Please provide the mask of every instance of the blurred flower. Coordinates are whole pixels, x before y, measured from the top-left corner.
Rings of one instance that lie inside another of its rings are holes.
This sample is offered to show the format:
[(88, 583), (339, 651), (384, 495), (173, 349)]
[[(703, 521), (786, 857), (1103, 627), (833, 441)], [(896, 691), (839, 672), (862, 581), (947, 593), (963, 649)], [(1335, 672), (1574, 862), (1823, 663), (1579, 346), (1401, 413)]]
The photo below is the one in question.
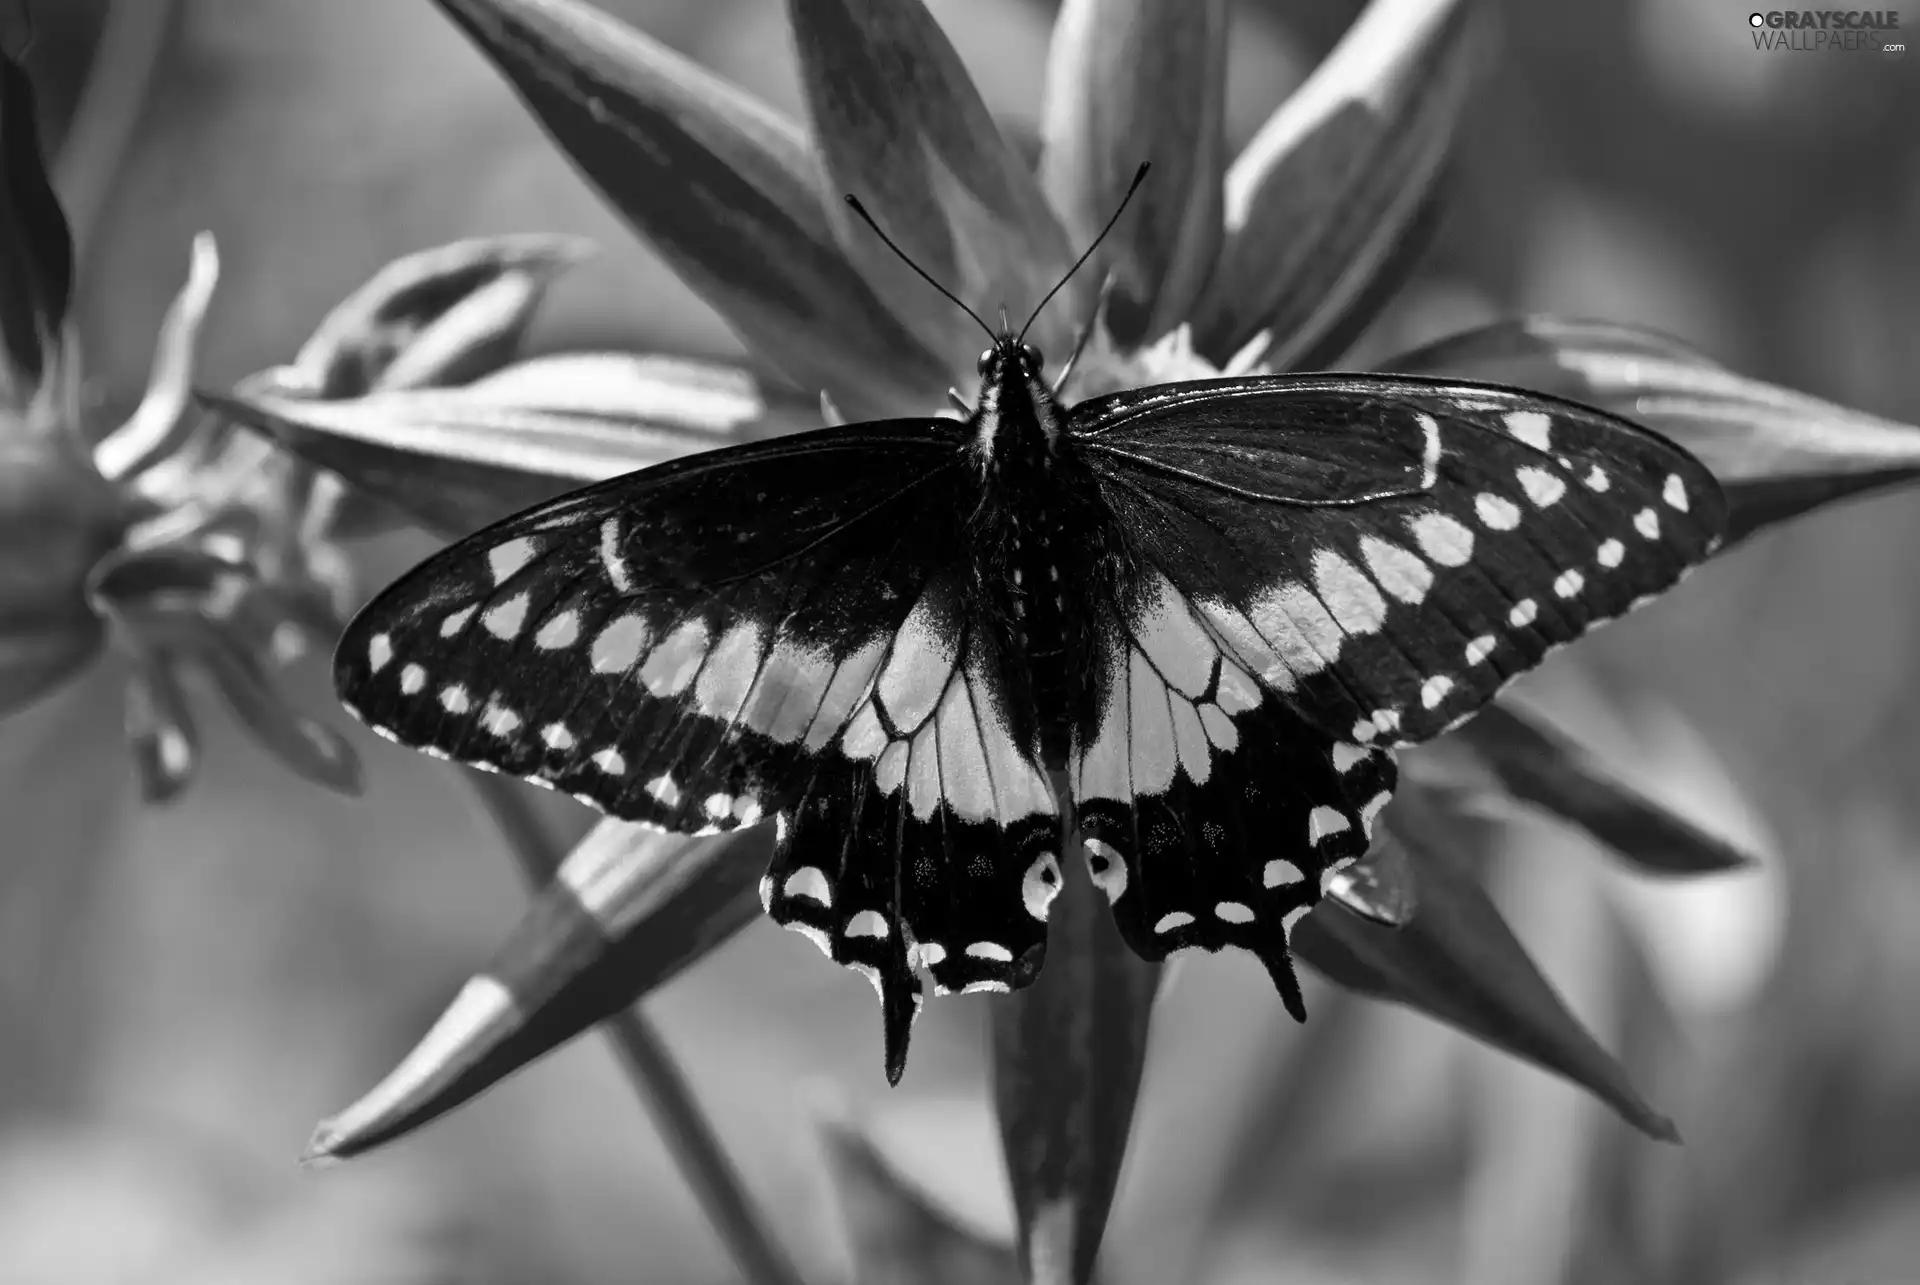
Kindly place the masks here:
[(332, 496), (305, 464), (206, 432), (189, 411), (193, 347), (219, 272), (214, 242), (204, 234), (195, 241), (189, 279), (163, 322), (147, 392), (128, 421), (93, 443), (82, 420), (80, 354), (66, 317), (72, 280), (71, 239), (41, 159), (30, 84), (18, 64), (0, 55), (0, 174), (5, 220), (0, 226), (0, 309), (6, 348), (0, 423), (0, 717), (70, 680), (110, 643), (127, 661), (126, 732), (144, 795), (154, 802), (174, 797), (192, 778), (198, 745), (183, 689), (184, 672), (198, 667), (251, 734), (294, 771), (344, 793), (358, 791), (358, 763), (344, 739), (288, 707), (270, 677), (271, 669), (302, 652), (311, 636), (330, 637), (349, 601), (345, 561), (322, 537)]
[[(788, 0), (812, 131), (580, 0), (435, 0), (495, 64), (582, 173), (763, 360), (833, 420), (928, 414), (973, 378), (969, 324), (850, 219), (837, 196), (851, 190), (906, 253), (977, 312), (1041, 298), (1112, 209), (1142, 159), (1156, 168), (1135, 209), (1033, 325), (1037, 346), (1058, 358), (1072, 348), (1073, 319), (1094, 318), (1084, 354), (1063, 377), (1067, 401), (1115, 388), (1236, 372), (1317, 369), (1336, 361), (1394, 290), (1422, 247), (1460, 111), (1489, 45), (1486, 12), (1470, 0), (1373, 0), (1332, 54), (1229, 165), (1222, 136), (1227, 0), (1064, 0), (1053, 40), (1038, 174), (1009, 145), (921, 0)], [(1518, 703), (1503, 700), (1408, 770), (1377, 849), (1300, 926), (1298, 955), (1343, 985), (1411, 1005), (1587, 1086), (1649, 1134), (1673, 1136), (1547, 985), (1472, 877), (1475, 820), (1516, 806), (1546, 810), (1648, 868), (1675, 874), (1736, 868), (1739, 851), (1664, 811)], [(660, 839), (606, 822), (568, 861), (513, 940), (399, 1071), (315, 1138), (319, 1153), (346, 1156), (418, 1125), (661, 983), (745, 921), (744, 896), (759, 865), (737, 843)], [(1387, 363), (1393, 368), (1521, 383), (1643, 418), (1706, 456), (1728, 484), (1742, 534), (1832, 498), (1920, 473), (1920, 433), (1734, 375), (1666, 338), (1623, 327), (1536, 320), (1459, 337)], [(1158, 974), (1125, 951), (1098, 901), (1067, 887), (1054, 909), (1046, 975), (995, 1010), (996, 1087), (1027, 1272), (1087, 1278), (1124, 1152)], [(238, 390), (227, 410), (450, 535), (527, 504), (526, 482), (597, 481), (689, 445), (685, 437), (585, 440), (564, 423), (498, 424), (469, 405), (381, 395), (314, 403)], [(664, 373), (629, 387), (630, 410), (670, 430), (695, 381)], [(773, 432), (799, 422), (775, 391), (740, 383), (738, 432)], [(451, 515), (440, 500), (446, 478), (460, 477), (472, 502)], [(637, 949), (667, 924), (680, 949)], [(573, 893), (592, 886), (593, 914)]]

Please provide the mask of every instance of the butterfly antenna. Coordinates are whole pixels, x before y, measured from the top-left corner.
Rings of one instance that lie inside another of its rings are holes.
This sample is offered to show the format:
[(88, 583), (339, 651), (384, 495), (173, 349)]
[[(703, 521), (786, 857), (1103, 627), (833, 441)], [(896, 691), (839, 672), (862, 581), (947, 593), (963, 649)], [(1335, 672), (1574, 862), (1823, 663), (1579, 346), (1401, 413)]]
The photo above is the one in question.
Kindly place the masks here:
[(979, 325), (996, 343), (999, 337), (968, 305), (924, 270), (893, 241), (868, 212), (855, 195), (847, 194), (844, 198), (847, 204), (869, 227), (896, 256), (939, 293), (957, 306)]
[(1095, 252), (1113, 228), (1144, 180), (1150, 168), (1150, 162), (1142, 162), (1127, 190), (1115, 211), (1099, 234), (1037, 306), (1022, 329), (1016, 342), (1022, 342), (1026, 333), (1045, 307)]

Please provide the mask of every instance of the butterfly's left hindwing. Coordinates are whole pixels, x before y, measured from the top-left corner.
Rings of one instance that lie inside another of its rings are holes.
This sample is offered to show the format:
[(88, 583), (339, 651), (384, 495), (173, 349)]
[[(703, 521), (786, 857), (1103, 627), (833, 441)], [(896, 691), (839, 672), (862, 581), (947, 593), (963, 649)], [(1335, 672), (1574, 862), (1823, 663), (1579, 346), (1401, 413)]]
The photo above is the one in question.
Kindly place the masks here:
[(344, 703), (379, 732), (407, 746), (566, 791), (614, 816), (683, 832), (725, 831), (779, 816), (779, 842), (763, 891), (769, 912), (875, 983), (885, 1006), (889, 1074), (898, 1077), (920, 989), (913, 966), (928, 964), (937, 985), (955, 990), (1022, 985), (1039, 969), (1046, 906), (1057, 883), (1057, 801), (1013, 729), (1000, 672), (987, 663), (964, 568), (964, 524), (974, 505), (952, 420), (840, 428), (689, 458), (590, 488), (499, 523), (435, 555), (376, 598), (348, 627), (335, 657), (335, 684)]

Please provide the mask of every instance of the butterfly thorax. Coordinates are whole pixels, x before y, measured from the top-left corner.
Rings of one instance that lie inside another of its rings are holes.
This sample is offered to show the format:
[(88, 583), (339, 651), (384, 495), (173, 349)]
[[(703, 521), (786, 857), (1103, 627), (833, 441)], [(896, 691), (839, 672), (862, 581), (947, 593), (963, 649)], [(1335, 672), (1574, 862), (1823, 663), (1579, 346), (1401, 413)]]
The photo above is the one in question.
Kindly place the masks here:
[(1037, 748), (1047, 767), (1065, 763), (1077, 712), (1087, 709), (1086, 687), (1099, 678), (1091, 622), (1101, 617), (1094, 595), (1110, 579), (1101, 566), (1108, 544), (1106, 510), (1099, 500), (1092, 475), (1061, 427), (1061, 412), (1041, 374), (1036, 354), (1004, 341), (984, 358), (981, 396), (973, 420), (972, 451), (979, 466), (980, 500), (969, 527), (975, 591), (988, 609), (992, 647), (1013, 708), (1008, 711), (1022, 741)]

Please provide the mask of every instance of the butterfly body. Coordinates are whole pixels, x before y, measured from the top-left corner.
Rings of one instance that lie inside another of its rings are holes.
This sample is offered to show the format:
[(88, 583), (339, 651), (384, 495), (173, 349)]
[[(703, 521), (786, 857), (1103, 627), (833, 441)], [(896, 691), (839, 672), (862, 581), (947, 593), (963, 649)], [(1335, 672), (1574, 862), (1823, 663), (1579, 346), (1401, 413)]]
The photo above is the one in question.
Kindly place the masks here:
[(721, 831), (774, 820), (777, 850), (761, 890), (771, 915), (874, 983), (884, 1003), (888, 1076), (898, 1078), (925, 974), (937, 992), (1015, 989), (1038, 974), (1064, 853), (1084, 861), (1130, 947), (1151, 960), (1182, 948), (1244, 947), (1263, 961), (1291, 1012), (1304, 1015), (1287, 937), (1339, 869), (1361, 856), (1395, 782), (1392, 747), (1438, 736), (1559, 645), (1669, 586), (1721, 538), (1725, 504), (1706, 469), (1660, 437), (1597, 411), (1510, 389), (1375, 376), (1277, 376), (1152, 386), (1068, 406), (1055, 401), (1036, 354), (1005, 334), (984, 358), (972, 416), (848, 425), (691, 457), (597, 485), (497, 524), (436, 555), (373, 601), (345, 634), (335, 662), (342, 701), (392, 740), (564, 789), (612, 815), (681, 832)]

